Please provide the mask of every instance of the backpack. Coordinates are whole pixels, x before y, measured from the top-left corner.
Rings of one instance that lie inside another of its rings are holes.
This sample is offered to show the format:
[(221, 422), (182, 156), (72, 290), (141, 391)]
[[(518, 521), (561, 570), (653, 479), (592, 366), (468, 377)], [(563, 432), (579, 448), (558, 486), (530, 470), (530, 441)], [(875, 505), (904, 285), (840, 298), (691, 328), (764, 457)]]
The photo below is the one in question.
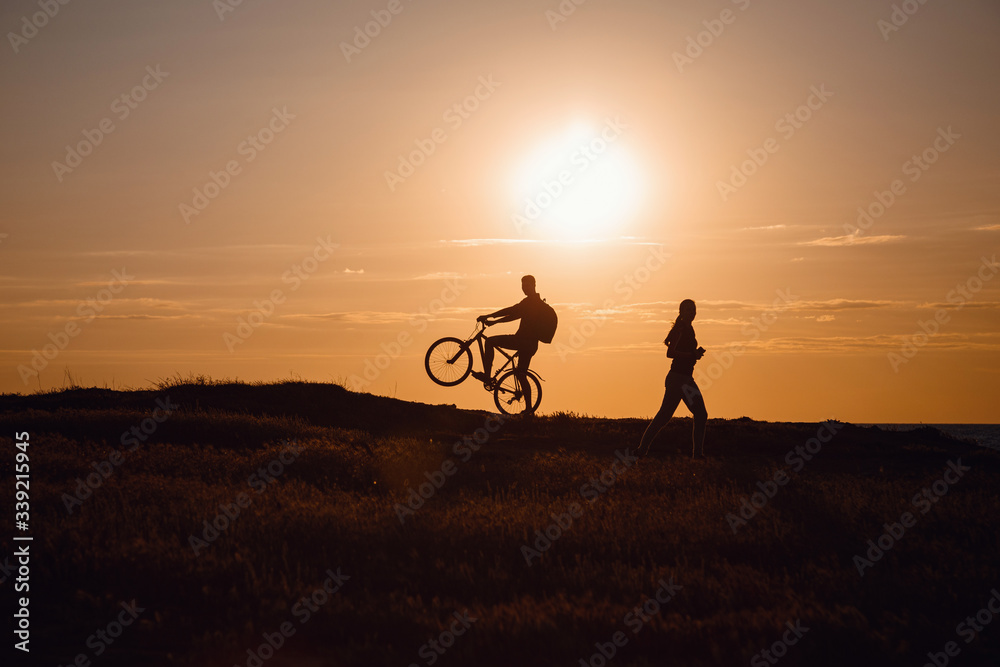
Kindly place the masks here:
[(558, 318), (555, 309), (542, 299), (538, 308), (537, 318), (537, 336), (539, 341), (547, 344), (551, 343), (558, 324)]

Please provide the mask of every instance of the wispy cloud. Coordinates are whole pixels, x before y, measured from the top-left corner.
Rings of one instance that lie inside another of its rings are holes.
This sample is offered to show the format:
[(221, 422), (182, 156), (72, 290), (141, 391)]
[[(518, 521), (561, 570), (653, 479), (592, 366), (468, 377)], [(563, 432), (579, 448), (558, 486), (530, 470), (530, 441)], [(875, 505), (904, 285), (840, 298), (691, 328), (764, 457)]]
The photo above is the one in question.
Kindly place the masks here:
[(464, 278), (463, 274), (452, 272), (436, 272), (421, 275), (411, 278), (411, 280), (417, 280), (434, 281), (455, 279)]
[(661, 242), (635, 237), (616, 237), (601, 239), (523, 239), (501, 238), (482, 238), (439, 240), (436, 245), (447, 247), (470, 247), (496, 245), (530, 244), (563, 246), (570, 245), (589, 245), (606, 246), (610, 244), (621, 246), (661, 246)]
[(201, 316), (190, 314), (166, 315), (159, 315), (143, 314), (138, 314), (113, 315), (103, 314), (99, 315), (100, 319), (109, 320), (166, 320), (189, 319), (201, 319)]
[(831, 311), (894, 308), (911, 306), (911, 302), (887, 300), (858, 300), (838, 298), (836, 299), (804, 301), (793, 301), (786, 306), (787, 310), (806, 311), (814, 310), (821, 311)]
[[(790, 352), (796, 353), (817, 352), (821, 353), (862, 352), (897, 350), (911, 339), (912, 333), (897, 335), (883, 334), (864, 337), (858, 336), (812, 337), (785, 337), (756, 341), (754, 346), (764, 351), (777, 353)], [(976, 333), (972, 334), (952, 333), (939, 333), (927, 342), (922, 349), (955, 350), (1000, 350), (1000, 334), (992, 333)]]
[(315, 242), (302, 244), (240, 244), (213, 246), (205, 246), (180, 249), (141, 249), (137, 248), (78, 252), (67, 251), (67, 255), (75, 257), (103, 257), (110, 258), (133, 257), (159, 257), (168, 258), (191, 257), (210, 257), (226, 255), (236, 255), (255, 254), (270, 255), (276, 251), (290, 251), (299, 250), (304, 252), (312, 248)]
[(544, 241), (531, 239), (500, 239), (479, 238), (475, 239), (461, 239), (441, 240), (437, 243), (442, 246), (463, 247), (471, 247), (495, 245), (525, 244), (540, 243), (544, 243)]
[(862, 236), (854, 234), (834, 237), (826, 237), (810, 241), (801, 242), (797, 245), (811, 246), (834, 247), (879, 244), (897, 242), (906, 238), (905, 236), (897, 235)]
[[(970, 300), (962, 302), (962, 309), (1000, 310), (1000, 302), (990, 301), (983, 301)], [(935, 303), (926, 303), (918, 304), (918, 308), (937, 309), (954, 309), (959, 304), (943, 302), (937, 302)]]

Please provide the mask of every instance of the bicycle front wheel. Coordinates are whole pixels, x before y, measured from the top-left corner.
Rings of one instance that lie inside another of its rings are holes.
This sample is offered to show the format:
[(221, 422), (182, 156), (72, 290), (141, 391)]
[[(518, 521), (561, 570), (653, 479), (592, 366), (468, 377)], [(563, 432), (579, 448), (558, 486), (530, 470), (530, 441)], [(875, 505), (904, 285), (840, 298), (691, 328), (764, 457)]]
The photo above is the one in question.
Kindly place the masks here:
[[(513, 415), (523, 413), (526, 408), (526, 401), (514, 371), (508, 371), (499, 378), (494, 390), (495, 404), (502, 413)], [(531, 390), (531, 411), (534, 412), (539, 406), (542, 394), (542, 390), (540, 382), (535, 374), (529, 371), (527, 375), (527, 381)]]
[(425, 369), (430, 378), (436, 383), (443, 386), (454, 386), (465, 380), (472, 371), (472, 356), (468, 347), (463, 347), (465, 341), (452, 337), (446, 337), (434, 342), (427, 351), (425, 358)]

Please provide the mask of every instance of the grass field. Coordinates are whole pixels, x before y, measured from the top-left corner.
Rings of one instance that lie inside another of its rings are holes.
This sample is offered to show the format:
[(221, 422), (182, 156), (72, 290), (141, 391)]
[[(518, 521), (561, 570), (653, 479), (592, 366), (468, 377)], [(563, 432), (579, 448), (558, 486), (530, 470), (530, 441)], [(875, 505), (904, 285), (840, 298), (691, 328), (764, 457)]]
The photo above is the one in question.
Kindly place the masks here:
[[(1000, 665), (1000, 623), (962, 632), (957, 625), (983, 609), (1000, 583), (999, 454), (927, 429), (902, 434), (849, 425), (709, 420), (706, 461), (690, 461), (690, 419), (676, 419), (662, 432), (650, 457), (633, 464), (623, 450), (637, 443), (646, 422), (562, 414), (502, 422), (490, 414), (352, 393), (337, 385), (294, 382), (261, 385), (177, 381), (146, 392), (87, 389), (0, 398), (1, 498), (13, 513), (14, 432), (30, 433), (32, 664), (69, 665), (81, 654), (95, 665), (619, 665), (924, 665), (931, 651), (961, 666)], [(883, 537), (884, 555), (858, 566), (888, 525), (897, 535)], [(1, 583), (8, 625), (13, 611), (12, 576)], [(0, 561), (14, 553), (13, 529), (0, 536)], [(114, 627), (126, 604), (136, 600), (126, 627)], [(954, 641), (959, 657), (942, 653)]]

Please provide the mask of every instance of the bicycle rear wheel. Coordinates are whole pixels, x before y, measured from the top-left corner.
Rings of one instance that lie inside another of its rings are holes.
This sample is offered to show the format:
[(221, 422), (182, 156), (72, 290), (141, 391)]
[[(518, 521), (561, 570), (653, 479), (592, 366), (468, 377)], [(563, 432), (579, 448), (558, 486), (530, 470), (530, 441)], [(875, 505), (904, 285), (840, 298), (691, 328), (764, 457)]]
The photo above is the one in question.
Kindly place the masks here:
[(425, 358), (425, 369), (430, 378), (436, 383), (443, 386), (454, 386), (465, 380), (472, 371), (472, 356), (468, 347), (463, 348), (465, 341), (452, 337), (446, 337), (434, 342), (427, 351)]
[[(505, 372), (498, 380), (494, 390), (494, 396), (495, 404), (502, 413), (513, 415), (520, 414), (526, 410), (526, 404), (514, 371)], [(542, 390), (540, 382), (534, 373), (528, 370), (527, 379), (530, 386), (532, 403), (531, 411), (534, 412), (539, 406), (542, 394)]]

